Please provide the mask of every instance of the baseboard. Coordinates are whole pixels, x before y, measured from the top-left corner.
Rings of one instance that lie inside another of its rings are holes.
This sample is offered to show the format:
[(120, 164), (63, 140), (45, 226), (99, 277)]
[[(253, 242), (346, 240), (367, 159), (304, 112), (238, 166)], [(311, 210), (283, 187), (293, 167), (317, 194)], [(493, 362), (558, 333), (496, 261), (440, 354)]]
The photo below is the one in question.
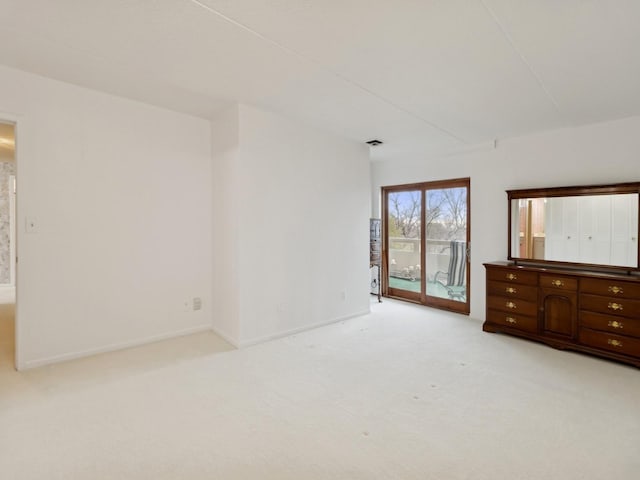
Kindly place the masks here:
[(17, 363), (17, 370), (21, 371), (95, 355), (144, 345), (168, 339), (208, 331), (212, 331), (236, 348), (243, 348), (299, 333), (371, 313), (369, 308), (346, 316), (335, 318), (312, 324), (244, 341), (239, 341), (226, 333), (208, 324), (198, 326), (187, 329), (167, 333), (127, 342), (123, 342), (81, 351), (62, 354), (44, 358)]
[(202, 332), (211, 331), (211, 324), (206, 324), (186, 329), (162, 334), (131, 341), (118, 343), (96, 348), (75, 352), (67, 353), (39, 359), (17, 363), (17, 371), (26, 370), (48, 365), (86, 357), (98, 354), (111, 352), (144, 345), (160, 341)]
[(288, 336), (328, 325), (340, 322), (353, 318), (365, 315), (370, 313), (370, 309), (366, 309), (366, 310), (341, 317), (335, 318), (312, 324), (264, 336), (244, 341), (238, 342), (238, 345), (233, 345), (239, 348), (243, 348)]
[(219, 329), (214, 326), (215, 327), (210, 327), (213, 332), (217, 335), (224, 339), (227, 342), (237, 349), (237, 348), (241, 348), (239, 347), (237, 339)]

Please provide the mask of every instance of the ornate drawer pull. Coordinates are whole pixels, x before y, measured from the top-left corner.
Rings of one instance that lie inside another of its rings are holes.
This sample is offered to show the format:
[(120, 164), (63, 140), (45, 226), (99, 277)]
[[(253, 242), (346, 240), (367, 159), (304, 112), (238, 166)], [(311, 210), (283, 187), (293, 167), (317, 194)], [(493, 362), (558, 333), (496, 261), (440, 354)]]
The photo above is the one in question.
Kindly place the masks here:
[(608, 326), (615, 328), (623, 329), (623, 323), (615, 320), (608, 322)]
[(551, 281), (551, 284), (557, 287), (559, 287), (564, 286), (564, 282), (556, 279)]
[(515, 288), (511, 287), (508, 287), (505, 289), (506, 293), (513, 294), (517, 293), (517, 290)]
[(512, 309), (516, 309), (516, 304), (513, 302), (509, 302), (511, 301), (507, 302), (506, 303), (506, 307)]
[(621, 347), (623, 346), (622, 342), (619, 341), (615, 339), (608, 339), (607, 342), (608, 345), (611, 345), (615, 347)]
[(608, 304), (608, 308), (613, 310), (616, 311), (622, 311), (623, 309), (623, 305), (618, 303), (613, 302), (609, 302)]
[(507, 316), (505, 320), (509, 323), (512, 324), (517, 324), (517, 322), (515, 318), (508, 316)]
[(620, 294), (624, 293), (622, 288), (617, 286), (609, 286), (608, 289), (608, 291), (614, 294)]
[(510, 273), (505, 277), (509, 280), (513, 280), (517, 279), (517, 275), (512, 273)]

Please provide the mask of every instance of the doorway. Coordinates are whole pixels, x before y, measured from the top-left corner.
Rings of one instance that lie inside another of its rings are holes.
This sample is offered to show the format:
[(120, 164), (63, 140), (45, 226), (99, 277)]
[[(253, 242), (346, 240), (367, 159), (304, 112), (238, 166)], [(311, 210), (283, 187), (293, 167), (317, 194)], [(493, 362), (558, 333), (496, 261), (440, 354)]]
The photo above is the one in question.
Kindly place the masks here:
[(15, 124), (5, 121), (0, 121), (0, 370), (13, 369), (15, 365), (15, 310), (16, 270), (15, 266), (16, 252), (16, 189), (15, 185), (16, 171), (16, 143)]
[(442, 181), (382, 187), (383, 227), (383, 295), (469, 315), (470, 295), (469, 287), (470, 271), (470, 178), (462, 178)]

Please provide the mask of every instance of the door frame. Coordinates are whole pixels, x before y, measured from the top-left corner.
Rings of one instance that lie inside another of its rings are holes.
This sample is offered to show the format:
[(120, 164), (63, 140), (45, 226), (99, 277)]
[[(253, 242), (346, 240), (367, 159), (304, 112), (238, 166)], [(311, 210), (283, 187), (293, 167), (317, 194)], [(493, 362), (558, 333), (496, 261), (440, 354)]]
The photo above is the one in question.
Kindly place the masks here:
[[(471, 182), (469, 177), (458, 178), (381, 187), (382, 247), (382, 278), (381, 284), (383, 296), (404, 300), (440, 309), (452, 311), (466, 315), (470, 315), (470, 304), (471, 294), (470, 281), (471, 215)], [(424, 222), (426, 207), (426, 191), (431, 190), (466, 187), (466, 267), (465, 271), (466, 291), (466, 301), (462, 302), (426, 295), (426, 230)], [(388, 199), (390, 193), (419, 190), (421, 194), (420, 253), (421, 277), (421, 289), (420, 293), (402, 291), (389, 287), (388, 275), (389, 259), (388, 236), (389, 231), (388, 220)]]
[(24, 369), (24, 365), (21, 362), (21, 336), (22, 332), (20, 319), (21, 315), (18, 284), (19, 284), (19, 269), (18, 260), (20, 245), (21, 232), (19, 227), (20, 223), (18, 220), (20, 216), (19, 182), (20, 174), (19, 175), (21, 153), (19, 145), (21, 143), (20, 136), (25, 130), (24, 119), (22, 116), (6, 112), (0, 111), (0, 123), (10, 124), (14, 126), (15, 148), (14, 154), (15, 168), (15, 194), (14, 243), (14, 247), (11, 253), (14, 260), (14, 271), (12, 286), (15, 290), (15, 305), (14, 322), (15, 327), (14, 348), (14, 368), (19, 371)]

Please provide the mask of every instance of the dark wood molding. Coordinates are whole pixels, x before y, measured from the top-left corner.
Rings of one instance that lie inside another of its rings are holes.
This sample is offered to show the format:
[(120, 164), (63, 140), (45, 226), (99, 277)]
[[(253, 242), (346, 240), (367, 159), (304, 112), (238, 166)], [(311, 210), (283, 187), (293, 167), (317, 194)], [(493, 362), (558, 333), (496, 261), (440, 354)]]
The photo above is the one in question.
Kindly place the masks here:
[(622, 183), (603, 185), (590, 185), (540, 188), (507, 190), (506, 192), (510, 199), (570, 196), (599, 195), (631, 193), (640, 193), (640, 182), (630, 182), (628, 183)]

